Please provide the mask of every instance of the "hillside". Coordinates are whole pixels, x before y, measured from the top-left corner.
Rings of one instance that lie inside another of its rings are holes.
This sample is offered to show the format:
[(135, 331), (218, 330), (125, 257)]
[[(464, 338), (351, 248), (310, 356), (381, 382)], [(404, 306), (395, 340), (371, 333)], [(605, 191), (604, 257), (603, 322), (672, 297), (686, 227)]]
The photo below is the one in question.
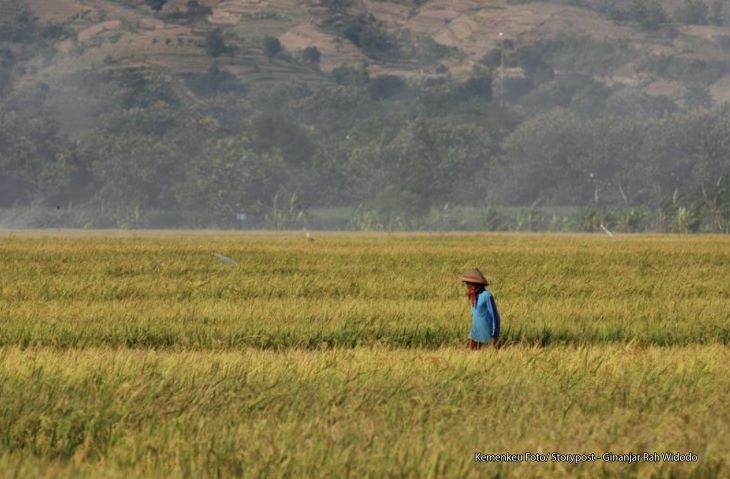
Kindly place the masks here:
[(6, 208), (9, 224), (121, 227), (167, 226), (292, 227), (314, 226), (310, 211), (328, 211), (317, 222), (326, 228), (405, 229), (601, 230), (605, 226), (624, 231), (730, 231), (730, 53), (730, 0), (536, 0), (403, 0), (0, 0), (0, 225)]
[[(713, 18), (713, 5), (709, 6), (703, 21), (716, 25), (691, 25), (677, 19), (683, 4), (677, 0), (661, 2), (668, 19), (660, 28), (648, 28), (639, 21), (601, 10), (597, 1), (547, 2), (448, 0), (354, 0), (206, 0), (194, 3), (203, 14), (189, 17), (190, 1), (170, 0), (157, 13), (141, 0), (0, 0), (0, 21), (13, 22), (18, 14), (28, 8), (41, 24), (53, 23), (69, 28), (68, 34), (52, 43), (53, 53), (30, 59), (20, 82), (62, 82), (65, 75), (79, 70), (147, 65), (176, 74), (205, 72), (215, 62), (251, 85), (295, 77), (308, 81), (322, 81), (323, 74), (343, 65), (366, 65), (371, 76), (390, 74), (414, 78), (451, 74), (456, 77), (468, 76), (490, 51), (498, 51), (504, 39), (507, 64), (511, 63), (511, 54), (525, 47), (559, 39), (578, 40), (569, 48), (551, 52), (556, 69), (574, 67), (608, 85), (623, 84), (638, 86), (647, 92), (681, 101), (689, 83), (699, 83), (710, 90), (715, 103), (730, 100), (730, 74), (727, 70), (730, 28)], [(206, 50), (207, 36), (215, 29), (220, 29), (233, 52), (215, 60)], [(267, 59), (260, 44), (265, 36), (277, 37), (289, 55)], [(299, 61), (299, 54), (307, 47), (316, 47), (321, 55), (318, 67)], [(664, 68), (654, 65), (660, 57)], [(627, 52), (618, 56), (614, 50)], [(693, 70), (700, 72), (694, 79)]]

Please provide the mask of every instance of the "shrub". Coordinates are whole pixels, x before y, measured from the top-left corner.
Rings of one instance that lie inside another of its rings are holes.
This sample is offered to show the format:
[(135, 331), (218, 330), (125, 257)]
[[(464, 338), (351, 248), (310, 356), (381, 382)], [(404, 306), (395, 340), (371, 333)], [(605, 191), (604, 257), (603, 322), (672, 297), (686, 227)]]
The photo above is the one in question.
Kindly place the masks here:
[(167, 0), (145, 0), (145, 4), (149, 6), (152, 10), (159, 12), (167, 2)]

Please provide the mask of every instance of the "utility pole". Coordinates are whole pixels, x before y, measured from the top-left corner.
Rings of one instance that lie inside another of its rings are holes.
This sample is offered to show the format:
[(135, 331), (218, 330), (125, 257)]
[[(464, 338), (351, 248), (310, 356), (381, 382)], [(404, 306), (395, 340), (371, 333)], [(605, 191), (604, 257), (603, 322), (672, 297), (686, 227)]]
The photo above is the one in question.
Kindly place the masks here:
[(503, 85), (504, 79), (504, 43), (503, 32), (499, 32), (500, 44), (500, 53), (501, 57), (500, 66), (500, 107), (503, 107), (503, 97), (504, 89)]

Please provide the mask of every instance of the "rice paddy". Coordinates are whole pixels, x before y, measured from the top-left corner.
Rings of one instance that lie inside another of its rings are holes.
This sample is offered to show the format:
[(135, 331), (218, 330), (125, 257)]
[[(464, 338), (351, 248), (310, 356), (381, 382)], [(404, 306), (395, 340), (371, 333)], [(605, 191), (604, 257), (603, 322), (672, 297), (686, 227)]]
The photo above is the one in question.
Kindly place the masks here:
[[(730, 474), (730, 408), (730, 236), (461, 235), (451, 234), (386, 235), (318, 234), (309, 242), (302, 233), (266, 234), (167, 232), (2, 232), (0, 253), (0, 477), (724, 477)], [(502, 316), (502, 349), (468, 353), (464, 347), (471, 316), (458, 273), (475, 266), (485, 271)], [(646, 460), (643, 453), (696, 454), (696, 461)], [(476, 454), (522, 454), (523, 461), (475, 461)], [(593, 461), (554, 460), (550, 453), (596, 455)], [(213, 252), (233, 258), (235, 266), (218, 261)]]

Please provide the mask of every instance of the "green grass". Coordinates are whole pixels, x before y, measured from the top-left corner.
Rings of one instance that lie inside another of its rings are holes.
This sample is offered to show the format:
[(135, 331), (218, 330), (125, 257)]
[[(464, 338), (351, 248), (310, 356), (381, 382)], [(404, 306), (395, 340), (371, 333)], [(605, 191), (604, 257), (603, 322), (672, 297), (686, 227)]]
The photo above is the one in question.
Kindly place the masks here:
[[(711, 236), (471, 235), (316, 234), (312, 243), (301, 233), (50, 232), (2, 233), (0, 246), (0, 477), (528, 477), (726, 477), (730, 413), (726, 405), (730, 384), (730, 237)], [(463, 348), (471, 316), (458, 273), (478, 265), (487, 276), (503, 317), (503, 349), (470, 353)], [(700, 460), (689, 463), (536, 463), (504, 464), (474, 462), (474, 453), (508, 453), (693, 452)], [(239, 262), (232, 268), (213, 259), (211, 252), (223, 253)]]

